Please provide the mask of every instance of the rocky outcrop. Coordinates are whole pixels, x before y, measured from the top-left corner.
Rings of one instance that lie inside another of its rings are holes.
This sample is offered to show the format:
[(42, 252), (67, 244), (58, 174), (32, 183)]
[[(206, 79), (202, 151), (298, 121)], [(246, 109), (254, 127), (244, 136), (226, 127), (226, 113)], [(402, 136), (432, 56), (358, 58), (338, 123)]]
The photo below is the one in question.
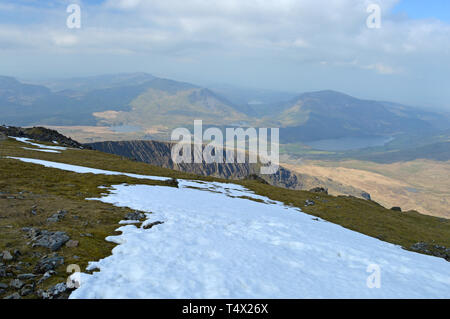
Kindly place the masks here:
[(75, 141), (70, 138), (63, 135), (54, 130), (52, 130), (42, 127), (25, 128), (9, 126), (0, 126), (0, 140), (2, 140), (2, 136), (24, 137), (39, 141), (48, 142), (52, 142), (56, 141), (60, 145), (67, 147), (76, 148), (86, 148), (83, 145)]
[(204, 176), (212, 176), (227, 179), (246, 179), (250, 176), (256, 176), (261, 179), (272, 185), (293, 189), (302, 189), (302, 185), (297, 175), (282, 167), (274, 175), (260, 175), (260, 164), (238, 163), (222, 163), (206, 164), (184, 163), (178, 164), (173, 162), (171, 156), (171, 150), (172, 144), (168, 142), (148, 141), (119, 141), (117, 142), (100, 142), (87, 144), (87, 146), (99, 151), (114, 154), (138, 161), (147, 163), (152, 165), (191, 173)]

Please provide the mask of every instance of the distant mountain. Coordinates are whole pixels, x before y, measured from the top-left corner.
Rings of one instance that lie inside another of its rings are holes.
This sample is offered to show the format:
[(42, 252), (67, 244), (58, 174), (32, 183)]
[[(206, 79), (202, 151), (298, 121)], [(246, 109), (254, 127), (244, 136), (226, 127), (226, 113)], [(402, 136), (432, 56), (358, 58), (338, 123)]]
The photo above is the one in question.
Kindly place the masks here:
[(311, 141), (323, 139), (334, 139), (344, 137), (359, 137), (390, 136), (401, 133), (429, 133), (437, 130), (450, 125), (448, 120), (444, 121), (439, 114), (419, 110), (392, 103), (358, 99), (345, 94), (333, 91), (318, 91), (320, 92), (305, 93), (280, 107), (266, 118), (271, 124), (282, 127), (281, 134), (284, 142)]
[(281, 143), (296, 143), (345, 137), (371, 137), (405, 135), (423, 136), (435, 134), (441, 130), (450, 129), (450, 116), (393, 103), (358, 99), (345, 94), (333, 91), (324, 91), (305, 93), (293, 98), (291, 94), (262, 90), (240, 89), (224, 86), (209, 89), (188, 83), (159, 78), (145, 73), (131, 73), (69, 79), (48, 83), (49, 87), (22, 83), (10, 77), (0, 77), (0, 107), (2, 124), (27, 126), (32, 125), (77, 126), (123, 126), (134, 126), (142, 129), (142, 137), (157, 132), (166, 137), (172, 129), (179, 126), (191, 128), (195, 119), (202, 119), (205, 126), (217, 126), (222, 128), (232, 126), (279, 127)]
[(146, 73), (125, 73), (121, 74), (116, 74), (82, 77), (56, 80), (44, 82), (42, 84), (54, 91), (65, 91), (65, 90), (86, 92), (96, 90), (129, 86), (136, 86), (155, 79), (153, 75)]

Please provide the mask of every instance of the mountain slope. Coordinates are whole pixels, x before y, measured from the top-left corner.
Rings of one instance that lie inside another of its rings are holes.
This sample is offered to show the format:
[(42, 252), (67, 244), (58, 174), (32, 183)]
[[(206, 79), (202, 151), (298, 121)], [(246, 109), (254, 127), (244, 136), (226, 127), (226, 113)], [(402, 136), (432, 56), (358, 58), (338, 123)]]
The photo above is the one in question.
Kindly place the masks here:
[[(55, 251), (56, 255), (64, 257), (55, 269), (58, 273), (38, 288), (45, 288), (67, 280), (66, 265), (76, 263), (82, 267), (82, 285), (71, 297), (97, 298), (102, 297), (260, 297), (346, 297), (350, 298), (371, 297), (431, 298), (446, 297), (448, 293), (448, 264), (442, 259), (421, 255), (361, 234), (367, 234), (411, 249), (417, 242), (426, 242), (449, 247), (449, 221), (413, 213), (401, 213), (387, 210), (372, 202), (351, 198), (341, 198), (320, 194), (282, 189), (254, 181), (238, 181), (231, 183), (223, 180), (196, 176), (130, 161), (97, 151), (68, 149), (56, 155), (23, 149), (24, 143), (9, 139), (0, 142), (0, 185), (1, 227), (0, 248), (12, 250), (17, 246), (25, 254), (7, 262), (9, 270), (25, 258), (31, 265), (24, 263), (21, 272), (14, 272), (14, 277), (26, 271), (36, 271), (33, 267), (52, 251), (45, 247), (33, 247), (26, 242), (38, 240), (33, 234), (38, 227), (43, 231), (64, 231), (73, 240), (79, 241), (78, 246), (64, 246)], [(371, 264), (380, 265), (383, 276), (381, 289), (367, 289), (367, 267)], [(118, 224), (133, 210), (147, 213), (134, 225)], [(70, 209), (59, 222), (45, 222), (56, 210), (66, 209)], [(84, 274), (88, 261), (95, 261), (88, 270), (97, 266), (101, 269), (91, 275)], [(316, 205), (304, 207), (305, 201), (314, 199)], [(171, 177), (179, 178), (176, 186)], [(34, 200), (40, 205), (32, 208)], [(113, 231), (120, 226), (120, 234)], [(118, 244), (112, 252), (113, 243)]]

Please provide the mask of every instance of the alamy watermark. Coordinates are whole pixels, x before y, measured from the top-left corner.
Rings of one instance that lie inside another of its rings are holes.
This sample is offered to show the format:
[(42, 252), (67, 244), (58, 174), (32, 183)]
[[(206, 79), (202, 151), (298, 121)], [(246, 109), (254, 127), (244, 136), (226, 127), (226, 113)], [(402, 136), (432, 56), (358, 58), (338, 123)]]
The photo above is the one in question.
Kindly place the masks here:
[(67, 28), (72, 29), (80, 29), (81, 27), (81, 9), (80, 5), (76, 4), (71, 4), (67, 7), (66, 12), (71, 14), (67, 17), (66, 24)]
[[(171, 153), (173, 162), (177, 164), (187, 163), (206, 164), (213, 164), (234, 163), (243, 164), (247, 163), (252, 164), (261, 164), (260, 173), (268, 175), (277, 173), (279, 166), (279, 128), (262, 128), (256, 129), (252, 127), (246, 128), (225, 128), (226, 140), (221, 129), (214, 127), (206, 129), (203, 133), (203, 124), (202, 120), (194, 120), (194, 135), (186, 128), (178, 128), (172, 131), (171, 140), (177, 142), (172, 148)], [(270, 144), (268, 133), (270, 129)]]
[(365, 271), (371, 274), (367, 277), (366, 284), (369, 289), (380, 289), (381, 287), (381, 269), (380, 265), (376, 264), (370, 264)]
[(367, 13), (370, 13), (366, 21), (366, 24), (369, 29), (380, 29), (381, 27), (381, 9), (380, 5), (376, 4), (370, 4), (367, 8)]

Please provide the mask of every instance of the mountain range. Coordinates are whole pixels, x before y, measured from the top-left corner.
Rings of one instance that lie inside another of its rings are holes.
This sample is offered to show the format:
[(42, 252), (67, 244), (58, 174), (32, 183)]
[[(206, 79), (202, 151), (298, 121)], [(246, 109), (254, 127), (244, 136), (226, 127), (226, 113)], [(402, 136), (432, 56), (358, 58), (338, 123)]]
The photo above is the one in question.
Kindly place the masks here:
[(170, 130), (178, 126), (190, 127), (195, 119), (203, 119), (204, 125), (221, 127), (232, 126), (280, 127), (281, 143), (292, 143), (346, 137), (392, 136), (402, 134), (435, 134), (450, 127), (449, 115), (433, 112), (389, 102), (365, 100), (330, 90), (305, 93), (297, 95), (270, 91), (237, 89), (221, 86), (206, 88), (193, 84), (160, 78), (144, 73), (132, 73), (76, 78), (30, 84), (23, 83), (11, 77), (0, 77), (0, 107), (2, 124), (27, 126), (38, 125), (48, 125), (71, 126), (77, 125), (98, 126), (132, 126), (144, 133), (160, 132), (167, 135)]

